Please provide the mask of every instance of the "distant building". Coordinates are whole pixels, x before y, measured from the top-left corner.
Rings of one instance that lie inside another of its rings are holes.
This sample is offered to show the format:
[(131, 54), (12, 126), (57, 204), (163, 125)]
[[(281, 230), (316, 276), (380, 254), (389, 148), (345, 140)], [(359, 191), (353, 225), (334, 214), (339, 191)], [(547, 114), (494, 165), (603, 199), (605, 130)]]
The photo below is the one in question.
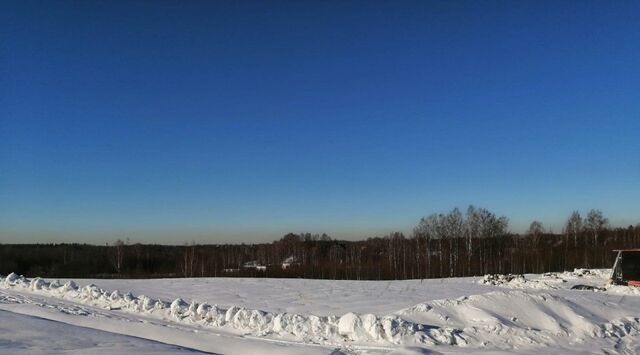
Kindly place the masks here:
[(294, 256), (289, 256), (289, 257), (285, 259), (282, 263), (282, 269), (285, 270), (295, 265), (299, 265), (298, 261), (297, 260)]
[(267, 266), (259, 264), (257, 260), (253, 260), (251, 261), (250, 261), (243, 263), (242, 268), (245, 269), (254, 269), (258, 271), (266, 271)]

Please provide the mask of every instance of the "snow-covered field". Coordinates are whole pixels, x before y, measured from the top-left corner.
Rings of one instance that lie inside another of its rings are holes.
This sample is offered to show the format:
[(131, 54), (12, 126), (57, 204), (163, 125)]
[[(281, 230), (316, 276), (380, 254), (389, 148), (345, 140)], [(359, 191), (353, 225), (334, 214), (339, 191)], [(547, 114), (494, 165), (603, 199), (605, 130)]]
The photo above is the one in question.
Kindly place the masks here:
[(194, 350), (138, 338), (82, 327), (32, 316), (23, 315), (0, 310), (0, 353), (42, 353), (40, 352), (75, 354), (108, 354), (132, 352), (138, 354), (167, 354), (202, 353)]
[[(289, 353), (321, 354), (340, 353), (507, 353), (640, 353), (640, 289), (607, 285), (609, 270), (577, 270), (573, 272), (518, 276), (490, 275), (483, 277), (434, 280), (384, 281), (328, 281), (324, 280), (216, 278), (132, 280), (58, 280), (29, 279), (13, 274), (3, 277), (0, 285), (0, 352), (58, 352), (65, 351), (115, 353), (126, 351), (151, 353), (197, 351), (231, 354), (262, 353), (284, 354)], [(577, 285), (587, 285), (586, 289), (572, 289)]]

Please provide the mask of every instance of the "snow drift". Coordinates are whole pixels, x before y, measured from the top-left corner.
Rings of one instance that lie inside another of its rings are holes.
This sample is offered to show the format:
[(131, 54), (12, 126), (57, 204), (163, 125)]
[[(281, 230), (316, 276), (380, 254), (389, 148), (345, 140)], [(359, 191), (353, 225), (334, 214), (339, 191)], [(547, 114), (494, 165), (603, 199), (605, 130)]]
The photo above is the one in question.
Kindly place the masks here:
[(565, 298), (545, 293), (532, 294), (521, 290), (510, 291), (498, 291), (451, 300), (441, 300), (420, 304), (399, 312), (409, 319), (432, 324), (446, 323), (459, 328), (467, 339), (474, 343), (490, 342), (498, 346), (503, 345), (505, 349), (517, 344), (533, 344), (550, 346), (555, 344), (559, 338), (571, 338), (579, 343), (587, 338), (620, 338), (630, 335), (640, 335), (640, 317), (625, 317), (612, 321), (601, 315), (595, 315), (591, 309), (572, 302)]

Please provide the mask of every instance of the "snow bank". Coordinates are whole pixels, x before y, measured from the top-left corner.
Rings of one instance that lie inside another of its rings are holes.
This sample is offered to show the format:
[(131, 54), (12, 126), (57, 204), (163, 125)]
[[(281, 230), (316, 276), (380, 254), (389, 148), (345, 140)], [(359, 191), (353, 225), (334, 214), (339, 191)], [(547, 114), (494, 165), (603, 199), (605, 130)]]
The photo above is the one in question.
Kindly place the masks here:
[(399, 312), (405, 318), (424, 323), (439, 324), (449, 324), (460, 329), (466, 341), (477, 344), (489, 341), (499, 346), (504, 344), (504, 349), (511, 349), (514, 345), (531, 344), (551, 346), (563, 342), (562, 339), (570, 338), (580, 342), (587, 338), (604, 338), (617, 339), (630, 335), (640, 335), (640, 319), (636, 317), (626, 317), (611, 321), (601, 316), (594, 315), (591, 308), (581, 306), (563, 297), (546, 293), (531, 293), (519, 290), (498, 291), (454, 299), (438, 300), (417, 305)]
[(609, 285), (605, 288), (606, 292), (619, 295), (625, 295), (640, 296), (640, 287), (633, 287), (618, 285)]
[(0, 287), (9, 288), (16, 288), (27, 291), (109, 309), (150, 314), (180, 322), (195, 323), (206, 326), (219, 327), (229, 327), (251, 334), (261, 336), (273, 334), (283, 336), (290, 336), (306, 342), (323, 343), (343, 343), (347, 342), (364, 343), (403, 344), (436, 344), (465, 345), (466, 341), (459, 330), (449, 327), (435, 327), (408, 321), (398, 315), (392, 314), (381, 317), (371, 314), (362, 314), (348, 313), (341, 316), (321, 316), (271, 312), (234, 306), (226, 309), (206, 303), (187, 302), (180, 298), (169, 303), (142, 295), (137, 297), (130, 293), (122, 294), (119, 290), (108, 291), (91, 284), (79, 288), (75, 282), (69, 281), (62, 286), (58, 280), (49, 283), (39, 277), (30, 280), (12, 273), (0, 282)]

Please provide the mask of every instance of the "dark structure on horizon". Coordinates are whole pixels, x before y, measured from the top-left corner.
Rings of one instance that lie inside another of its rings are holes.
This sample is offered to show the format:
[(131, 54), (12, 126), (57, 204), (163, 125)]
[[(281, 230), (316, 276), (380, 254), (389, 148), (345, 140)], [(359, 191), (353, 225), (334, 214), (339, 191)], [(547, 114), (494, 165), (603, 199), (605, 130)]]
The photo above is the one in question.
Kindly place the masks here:
[(611, 278), (614, 283), (619, 284), (640, 287), (640, 249), (624, 249), (622, 250), (614, 250), (616, 253), (616, 258), (612, 270), (612, 274)]

